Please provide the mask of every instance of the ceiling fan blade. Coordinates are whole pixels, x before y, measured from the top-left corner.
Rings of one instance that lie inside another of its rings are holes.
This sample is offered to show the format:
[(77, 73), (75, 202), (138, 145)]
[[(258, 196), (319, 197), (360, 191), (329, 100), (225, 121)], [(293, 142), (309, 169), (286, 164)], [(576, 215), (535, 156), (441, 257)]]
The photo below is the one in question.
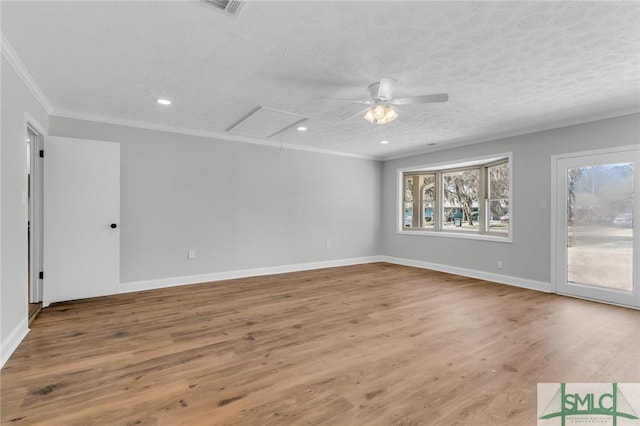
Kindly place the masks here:
[(398, 80), (388, 77), (381, 77), (378, 88), (377, 96), (373, 97), (376, 99), (381, 99), (388, 100), (392, 99), (395, 87)]
[(348, 115), (341, 119), (341, 121), (346, 121), (358, 116), (364, 116), (364, 115), (369, 109), (369, 107), (367, 107), (367, 108), (359, 110), (356, 112)]
[(389, 103), (396, 105), (416, 104), (429, 103), (442, 102), (446, 102), (449, 98), (448, 94), (444, 93), (436, 94), (418, 96), (405, 98), (400, 98), (394, 99)]
[(361, 100), (349, 99), (329, 98), (323, 98), (323, 99), (340, 102), (355, 103), (363, 104), (367, 104), (368, 105), (373, 103), (369, 100)]

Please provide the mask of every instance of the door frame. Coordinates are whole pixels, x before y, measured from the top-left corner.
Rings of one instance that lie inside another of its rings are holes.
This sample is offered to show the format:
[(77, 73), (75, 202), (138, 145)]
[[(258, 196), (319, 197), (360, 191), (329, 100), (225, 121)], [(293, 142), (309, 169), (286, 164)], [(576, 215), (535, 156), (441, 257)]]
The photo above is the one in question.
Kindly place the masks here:
[[(558, 196), (559, 179), (558, 172), (558, 163), (562, 160), (588, 156), (612, 154), (628, 152), (640, 153), (640, 147), (635, 145), (624, 146), (552, 155), (551, 160), (551, 198), (550, 202), (551, 236), (550, 258), (551, 276), (551, 291), (558, 294), (587, 299), (610, 304), (640, 309), (640, 270), (639, 266), (640, 252), (640, 235), (639, 228), (634, 222), (633, 233), (633, 293), (631, 297), (632, 305), (571, 294), (559, 293), (558, 288), (559, 280), (564, 279), (565, 275), (559, 273), (558, 253), (560, 245), (558, 240), (566, 237), (560, 231), (560, 226), (566, 231), (565, 225), (561, 224), (558, 219), (560, 215), (559, 208), (565, 210), (565, 204), (559, 205)], [(635, 195), (640, 194), (640, 185), (636, 185), (640, 179), (640, 167), (634, 167), (634, 189)], [(640, 196), (635, 196), (633, 207), (634, 217), (640, 217)], [(564, 266), (566, 269), (566, 260)]]
[(30, 183), (31, 188), (26, 189), (31, 192), (31, 197), (27, 200), (30, 204), (31, 214), (29, 218), (29, 211), (27, 208), (27, 220), (31, 219), (31, 229), (30, 254), (31, 258), (30, 271), (31, 279), (29, 283), (29, 298), (28, 303), (41, 303), (43, 300), (43, 280), (39, 278), (39, 273), (43, 271), (44, 245), (43, 241), (44, 229), (44, 188), (44, 169), (43, 160), (39, 155), (39, 150), (44, 150), (46, 133), (43, 127), (30, 115), (26, 113), (25, 118), (25, 143), (28, 138), (28, 127), (39, 134), (35, 144), (31, 143), (31, 151), (30, 155), (31, 169), (31, 179)]

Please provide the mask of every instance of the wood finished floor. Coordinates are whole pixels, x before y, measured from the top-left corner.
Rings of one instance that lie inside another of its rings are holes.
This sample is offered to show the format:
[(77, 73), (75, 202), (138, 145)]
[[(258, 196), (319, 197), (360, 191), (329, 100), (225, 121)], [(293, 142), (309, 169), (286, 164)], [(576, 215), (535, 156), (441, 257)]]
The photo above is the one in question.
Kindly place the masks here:
[(1, 425), (45, 424), (54, 425), (536, 425), (536, 383), (541, 382), (640, 382), (640, 311), (536, 292), (442, 273), (380, 263), (177, 287), (57, 304), (43, 310), (28, 335), (1, 371)]

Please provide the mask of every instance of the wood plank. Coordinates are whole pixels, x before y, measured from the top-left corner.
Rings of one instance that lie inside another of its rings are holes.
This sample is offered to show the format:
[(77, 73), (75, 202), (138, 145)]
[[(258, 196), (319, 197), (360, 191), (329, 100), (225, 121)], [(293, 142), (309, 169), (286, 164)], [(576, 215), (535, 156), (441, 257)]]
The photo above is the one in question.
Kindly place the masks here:
[(537, 382), (640, 382), (640, 315), (638, 311), (522, 289), (443, 273), (383, 263), (378, 263), (192, 285), (61, 303), (42, 310), (28, 335), (0, 373), (2, 424), (94, 425), (280, 425), (285, 424), (370, 425), (452, 425), (535, 424)]

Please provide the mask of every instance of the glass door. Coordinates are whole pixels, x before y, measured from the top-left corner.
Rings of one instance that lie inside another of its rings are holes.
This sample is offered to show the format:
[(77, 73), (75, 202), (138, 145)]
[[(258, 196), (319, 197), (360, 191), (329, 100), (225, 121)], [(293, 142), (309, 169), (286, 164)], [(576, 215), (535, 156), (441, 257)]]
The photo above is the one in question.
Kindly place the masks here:
[(617, 151), (583, 154), (555, 158), (555, 178), (556, 188), (555, 213), (555, 284), (558, 293), (635, 307), (640, 307), (640, 291), (638, 281), (639, 237), (634, 220), (639, 213), (637, 192), (640, 187), (640, 151), (637, 147)]

